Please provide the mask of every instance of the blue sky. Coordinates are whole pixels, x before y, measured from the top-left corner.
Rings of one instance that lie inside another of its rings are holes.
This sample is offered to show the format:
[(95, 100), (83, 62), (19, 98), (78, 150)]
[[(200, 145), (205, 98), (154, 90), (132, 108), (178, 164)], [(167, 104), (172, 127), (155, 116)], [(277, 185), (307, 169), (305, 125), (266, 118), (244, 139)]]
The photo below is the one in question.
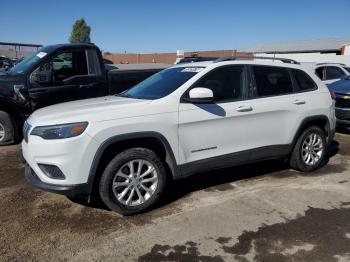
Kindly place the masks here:
[(72, 26), (76, 19), (83, 17), (92, 28), (91, 40), (105, 51), (118, 52), (172, 52), (178, 49), (190, 51), (199, 50), (238, 49), (257, 43), (289, 40), (314, 39), (325, 37), (350, 36), (350, 0), (210, 0), (123, 0), (97, 1), (69, 0), (52, 1), (44, 0), (1, 0), (0, 31), (0, 41), (13, 42), (38, 43), (43, 45), (68, 42)]

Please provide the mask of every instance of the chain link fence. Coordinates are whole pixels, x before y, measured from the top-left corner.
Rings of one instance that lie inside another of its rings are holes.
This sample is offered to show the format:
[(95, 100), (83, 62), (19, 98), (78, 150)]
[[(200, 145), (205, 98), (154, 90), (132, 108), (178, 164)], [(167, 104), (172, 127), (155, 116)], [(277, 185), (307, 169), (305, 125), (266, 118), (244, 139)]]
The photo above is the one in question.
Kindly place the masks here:
[(27, 56), (36, 52), (42, 45), (31, 44), (15, 43), (10, 43), (0, 42), (0, 56), (3, 56), (11, 58), (21, 58)]

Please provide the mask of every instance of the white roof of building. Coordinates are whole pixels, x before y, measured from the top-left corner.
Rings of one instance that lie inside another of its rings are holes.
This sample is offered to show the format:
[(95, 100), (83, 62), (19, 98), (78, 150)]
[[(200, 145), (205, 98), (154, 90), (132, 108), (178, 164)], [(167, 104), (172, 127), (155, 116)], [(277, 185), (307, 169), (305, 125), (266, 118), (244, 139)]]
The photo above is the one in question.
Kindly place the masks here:
[(261, 52), (268, 53), (272, 53), (295, 52), (306, 52), (315, 51), (313, 52), (322, 51), (327, 51), (338, 50), (344, 45), (350, 43), (350, 37), (334, 37), (332, 38), (326, 38), (311, 40), (306, 40), (288, 41), (280, 42), (266, 43), (256, 44), (249, 47), (243, 49), (238, 51), (245, 52), (252, 52), (257, 53)]
[(170, 64), (160, 63), (141, 63), (137, 64), (115, 64), (111, 65), (117, 67), (117, 69), (122, 70), (135, 70), (160, 69), (164, 69), (169, 67), (173, 65)]

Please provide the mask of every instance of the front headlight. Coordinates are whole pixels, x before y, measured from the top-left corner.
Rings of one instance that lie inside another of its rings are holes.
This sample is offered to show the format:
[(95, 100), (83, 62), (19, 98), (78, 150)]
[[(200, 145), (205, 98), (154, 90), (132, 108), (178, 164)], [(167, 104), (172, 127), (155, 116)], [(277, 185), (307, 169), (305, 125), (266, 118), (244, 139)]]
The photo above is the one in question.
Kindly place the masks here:
[(79, 123), (75, 123), (58, 125), (46, 126), (40, 126), (36, 127), (32, 130), (31, 135), (36, 136), (42, 137), (44, 139), (49, 139), (47, 140), (56, 139), (61, 139), (75, 137), (81, 135), (85, 130), (89, 123), (85, 122), (81, 122)]

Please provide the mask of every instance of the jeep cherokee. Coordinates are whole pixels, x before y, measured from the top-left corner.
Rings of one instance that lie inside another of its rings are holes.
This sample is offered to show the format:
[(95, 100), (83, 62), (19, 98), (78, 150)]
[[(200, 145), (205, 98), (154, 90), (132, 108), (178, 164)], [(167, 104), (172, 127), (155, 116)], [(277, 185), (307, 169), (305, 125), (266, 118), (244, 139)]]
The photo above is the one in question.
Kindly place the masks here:
[(65, 103), (41, 109), (33, 113), (24, 125), (23, 155), (27, 163), (25, 172), (27, 180), (33, 185), (41, 189), (66, 195), (72, 198), (85, 196), (90, 201), (96, 194), (112, 210), (127, 215), (143, 212), (156, 203), (164, 191), (167, 179), (179, 179), (199, 172), (268, 159), (288, 159), (291, 167), (302, 172), (312, 171), (322, 166), (327, 156), (327, 146), (333, 138), (335, 126), (334, 103), (327, 88), (315, 74), (314, 70), (287, 59), (276, 60), (228, 57), (212, 61), (178, 65), (160, 72), (118, 95)]

